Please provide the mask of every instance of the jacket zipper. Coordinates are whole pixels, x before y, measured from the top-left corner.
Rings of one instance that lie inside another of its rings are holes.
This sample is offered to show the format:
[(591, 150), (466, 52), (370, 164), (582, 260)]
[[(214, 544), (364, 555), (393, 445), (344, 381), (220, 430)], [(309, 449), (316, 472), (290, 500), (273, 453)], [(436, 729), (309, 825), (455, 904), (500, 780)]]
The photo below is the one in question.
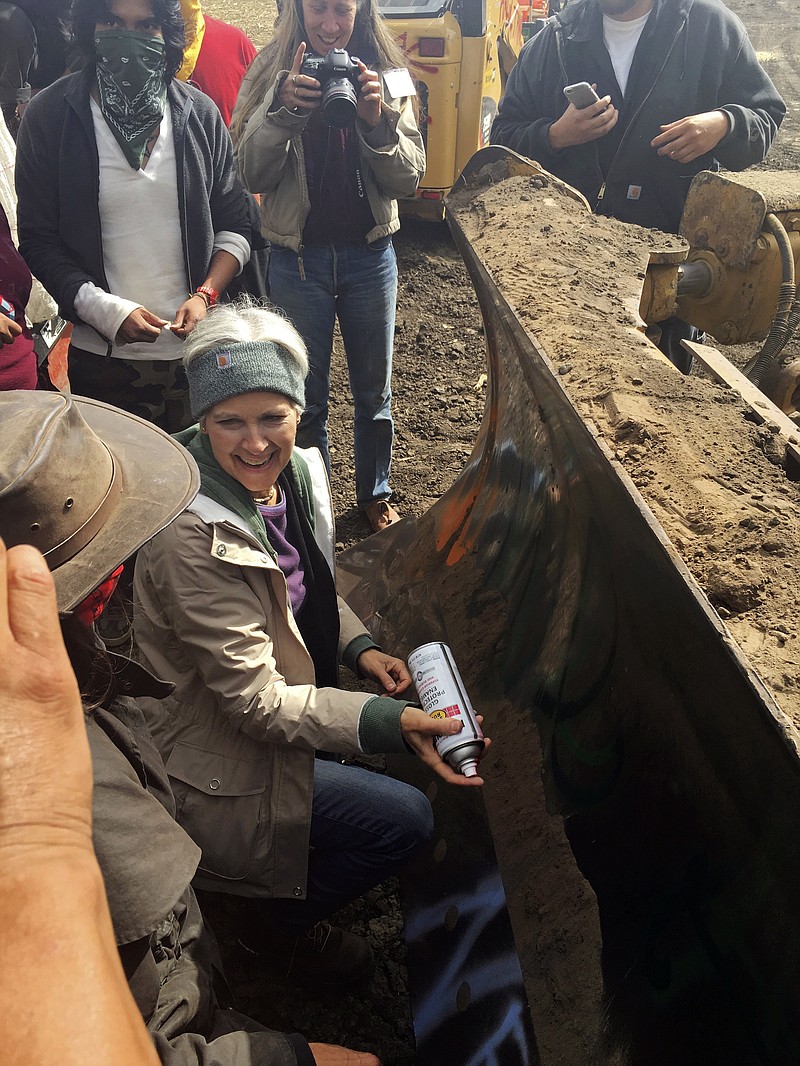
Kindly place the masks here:
[[(304, 224), (310, 211), (310, 198), (308, 192), (302, 143), (300, 135), (293, 138), (297, 160), (301, 191), (301, 211), (305, 210)], [(298, 261), (298, 270), (301, 281), (306, 281), (303, 259), (303, 253), (302, 226), (301, 226), (299, 238)]]
[[(176, 120), (177, 116), (173, 113), (172, 117), (173, 137), (175, 142), (176, 162), (178, 162), (178, 153), (180, 152), (181, 185), (183, 193), (181, 209), (181, 216), (182, 240), (185, 264), (189, 286), (189, 291), (193, 293), (195, 286), (191, 274), (191, 263), (189, 255), (188, 238), (188, 221), (186, 213), (186, 169), (184, 165), (185, 147), (185, 136), (182, 131), (179, 146)], [(190, 101), (186, 100), (180, 117), (184, 122), (184, 130), (189, 117), (183, 113), (190, 107)], [(168, 97), (167, 106), (172, 106)]]
[[(650, 88), (629, 121), (597, 195), (593, 212), (597, 214), (605, 195), (608, 182), (621, 150), (626, 142), (631, 128), (654, 91), (682, 31), (686, 29), (686, 18), (678, 29), (659, 71), (652, 83)], [(563, 45), (562, 34), (565, 28), (562, 22), (555, 27), (556, 47), (557, 54), (565, 85), (569, 82), (563, 54)], [(553, 16), (554, 21), (558, 24), (560, 20)]]
[(686, 19), (678, 29), (671, 45), (659, 70), (648, 91), (631, 117), (621, 139), (616, 152), (610, 163), (604, 180), (598, 193), (593, 213), (597, 213), (604, 197), (607, 185), (613, 170), (614, 166), (635, 122), (654, 91), (681, 34), (686, 28)]

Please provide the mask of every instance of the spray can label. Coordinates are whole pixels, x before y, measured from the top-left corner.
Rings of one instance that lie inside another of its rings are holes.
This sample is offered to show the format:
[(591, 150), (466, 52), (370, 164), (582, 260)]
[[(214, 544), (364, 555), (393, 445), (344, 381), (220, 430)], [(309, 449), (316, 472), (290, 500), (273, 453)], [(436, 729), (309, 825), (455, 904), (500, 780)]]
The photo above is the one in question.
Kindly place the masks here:
[(437, 738), (435, 742), (439, 754), (454, 769), (468, 776), (476, 776), (477, 764), (484, 747), (484, 741), (482, 731), (449, 647), (443, 643), (435, 642), (417, 647), (409, 656), (408, 665), (423, 708), (431, 717), (441, 719), (453, 717), (463, 721), (462, 731), (455, 735)]

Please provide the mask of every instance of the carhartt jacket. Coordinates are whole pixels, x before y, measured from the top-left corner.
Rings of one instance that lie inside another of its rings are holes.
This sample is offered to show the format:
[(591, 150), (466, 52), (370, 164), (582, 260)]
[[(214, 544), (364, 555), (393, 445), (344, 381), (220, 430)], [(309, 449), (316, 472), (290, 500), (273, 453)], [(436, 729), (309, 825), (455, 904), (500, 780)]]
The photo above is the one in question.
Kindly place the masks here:
[[(758, 61), (742, 22), (718, 0), (656, 0), (636, 50), (623, 100), (603, 38), (602, 14), (596, 0), (573, 0), (524, 46), (507, 84), (491, 134), (492, 143), (503, 145), (535, 160), (552, 173), (579, 189), (598, 213), (676, 233), (692, 177), (702, 170), (741, 170), (764, 159), (786, 111), (785, 104)], [(596, 141), (555, 151), (548, 144), (549, 127), (567, 108), (563, 87), (581, 80), (596, 84), (599, 97), (609, 95), (621, 114), (615, 130)], [(651, 142), (666, 124), (691, 115), (722, 108), (733, 122), (730, 131), (714, 150), (685, 165), (658, 155)]]
[[(251, 896), (305, 898), (315, 749), (347, 753), (406, 750), (400, 733), (400, 715), (408, 702), (315, 685), (315, 666), (292, 616), (285, 578), (274, 560), (240, 517), (200, 493), (189, 509), (139, 551), (135, 571), (135, 628), (137, 643), (146, 665), (158, 676), (176, 684), (174, 694), (161, 703), (143, 702), (149, 725), (163, 757), (177, 801), (177, 820), (203, 851), (196, 882), (203, 887)], [(294, 450), (311, 472), (318, 544), (333, 568), (332, 502), (321, 456), (316, 449)], [(353, 669), (358, 655), (374, 644), (355, 614), (339, 599), (339, 657)]]
[[(262, 235), (275, 244), (301, 252), (303, 229), (310, 210), (302, 135), (310, 113), (297, 114), (283, 107), (270, 111), (274, 98), (288, 72), (283, 71), (248, 121), (235, 153), (245, 188), (261, 196)], [(364, 184), (375, 225), (366, 236), (368, 244), (399, 230), (397, 197), (413, 196), (425, 170), (425, 150), (409, 98), (398, 100), (384, 95), (383, 119), (373, 131), (358, 120), (356, 124), (360, 154), (364, 167)], [(237, 105), (248, 95), (250, 85), (263, 63), (262, 54), (255, 59), (242, 84)]]
[[(95, 72), (90, 68), (62, 79), (37, 94), (26, 110), (17, 141), (16, 172), (20, 249), (30, 268), (58, 302), (61, 315), (78, 322), (73, 300), (84, 283), (90, 282), (110, 292), (105, 274), (99, 208), (99, 161), (90, 106), (90, 88)], [(178, 199), (186, 269), (191, 290), (204, 281), (212, 255), (215, 233), (225, 230), (238, 233), (250, 242), (252, 231), (247, 198), (235, 171), (229, 134), (216, 106), (198, 89), (173, 79), (168, 88), (168, 105), (171, 109), (178, 176)]]

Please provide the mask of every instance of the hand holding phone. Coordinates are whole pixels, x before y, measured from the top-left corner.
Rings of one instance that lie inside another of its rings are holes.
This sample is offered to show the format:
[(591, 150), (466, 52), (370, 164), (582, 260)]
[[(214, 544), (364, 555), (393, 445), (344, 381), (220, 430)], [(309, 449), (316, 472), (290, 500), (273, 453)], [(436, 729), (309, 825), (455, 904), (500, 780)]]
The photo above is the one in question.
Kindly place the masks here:
[(599, 98), (593, 86), (587, 82), (583, 81), (566, 86), (563, 91), (568, 101), (574, 105), (577, 109), (582, 110), (591, 105), (599, 102)]
[(593, 141), (607, 134), (614, 126), (618, 119), (618, 112), (611, 103), (610, 95), (599, 98), (594, 86), (586, 82), (579, 82), (565, 87), (563, 92), (572, 106), (568, 106), (564, 112), (548, 129), (548, 139), (551, 149), (558, 151), (573, 146)]
[(14, 308), (11, 303), (4, 298), (0, 296), (0, 348), (4, 345), (11, 344), (22, 332), (22, 326), (16, 322), (16, 316)]

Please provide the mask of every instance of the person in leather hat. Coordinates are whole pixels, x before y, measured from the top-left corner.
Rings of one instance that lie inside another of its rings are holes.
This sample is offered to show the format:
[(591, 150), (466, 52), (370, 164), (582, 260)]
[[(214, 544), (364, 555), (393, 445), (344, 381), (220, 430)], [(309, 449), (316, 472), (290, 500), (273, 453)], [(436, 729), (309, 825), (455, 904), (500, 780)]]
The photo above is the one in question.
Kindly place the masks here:
[[(332, 1046), (307, 1043), (299, 1034), (278, 1034), (233, 1011), (221, 1009), (215, 988), (215, 970), (221, 973), (213, 940), (206, 927), (190, 884), (201, 852), (174, 820), (175, 806), (164, 767), (151, 741), (135, 696), (164, 697), (170, 689), (136, 664), (106, 652), (94, 639), (91, 623), (106, 593), (96, 594), (97, 585), (107, 585), (124, 559), (178, 515), (196, 493), (200, 480), (193, 460), (179, 444), (148, 422), (99, 402), (56, 393), (14, 391), (0, 394), (0, 533), (7, 546), (33, 545), (42, 553), (54, 580), (63, 636), (84, 704), (93, 775), (92, 815), (94, 848), (103, 877), (118, 951), (133, 996), (162, 1062), (174, 1066), (251, 1062), (272, 1066), (331, 1066), (346, 1061), (356, 1066), (378, 1066), (376, 1057)], [(10, 688), (7, 662), (0, 677), (0, 740), (5, 757), (0, 779), (0, 844), (6, 827), (7, 787), (20, 761), (37, 746), (7, 744), (12, 717), (2, 687)], [(84, 1017), (73, 1020), (89, 1047), (99, 1028), (96, 1017), (98, 999)], [(25, 937), (0, 888), (0, 913), (10, 914), (12, 943)], [(8, 649), (7, 611), (0, 605), (0, 645)], [(44, 1062), (39, 1044), (14, 1061)], [(85, 813), (79, 808), (89, 789), (79, 782), (75, 794), (77, 820)], [(76, 775), (72, 764), (64, 769), (65, 788), (71, 788)], [(55, 681), (61, 676), (58, 648), (52, 640)], [(42, 643), (50, 639), (50, 618), (41, 621)], [(0, 544), (0, 570), (4, 581), (6, 554)], [(20, 1026), (11, 1038), (24, 1047), (24, 1035)], [(38, 843), (32, 828), (32, 862)], [(77, 749), (67, 743), (64, 758)]]

